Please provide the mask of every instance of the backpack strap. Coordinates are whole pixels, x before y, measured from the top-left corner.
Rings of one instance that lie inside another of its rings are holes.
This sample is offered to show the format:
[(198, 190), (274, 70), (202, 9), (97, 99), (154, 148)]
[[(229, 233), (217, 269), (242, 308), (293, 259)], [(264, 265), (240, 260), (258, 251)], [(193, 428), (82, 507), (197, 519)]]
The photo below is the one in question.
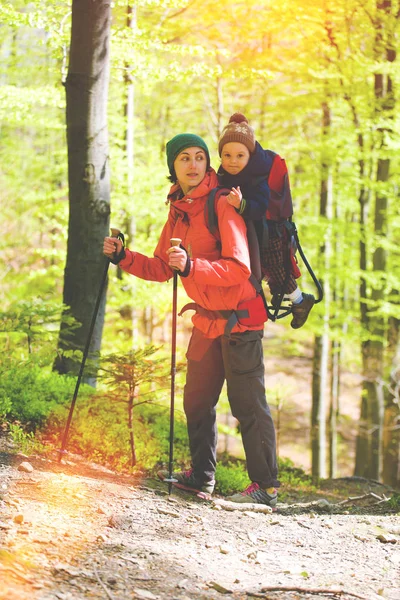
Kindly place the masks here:
[(205, 210), (205, 221), (208, 229), (212, 235), (217, 238), (218, 242), (220, 239), (218, 224), (218, 220), (216, 212), (215, 202), (221, 194), (220, 195), (220, 191), (227, 188), (220, 187), (213, 188), (210, 192), (207, 199), (204, 210)]
[(224, 331), (225, 336), (229, 337), (233, 328), (239, 320), (249, 318), (249, 309), (223, 310), (211, 310), (203, 308), (202, 306), (194, 302), (190, 302), (184, 306), (178, 314), (178, 316), (182, 316), (187, 310), (193, 310), (199, 314), (212, 320), (221, 319), (226, 320), (226, 323)]
[[(249, 250), (251, 270), (252, 275), (250, 279), (253, 284), (252, 280), (260, 282), (262, 279), (262, 274), (259, 243), (253, 221), (245, 221), (247, 229), (247, 237)], [(205, 219), (207, 227), (212, 234), (220, 243), (220, 238), (218, 224), (218, 219), (216, 211), (216, 202), (221, 194), (220, 191), (227, 188), (217, 187), (210, 192), (205, 205)]]

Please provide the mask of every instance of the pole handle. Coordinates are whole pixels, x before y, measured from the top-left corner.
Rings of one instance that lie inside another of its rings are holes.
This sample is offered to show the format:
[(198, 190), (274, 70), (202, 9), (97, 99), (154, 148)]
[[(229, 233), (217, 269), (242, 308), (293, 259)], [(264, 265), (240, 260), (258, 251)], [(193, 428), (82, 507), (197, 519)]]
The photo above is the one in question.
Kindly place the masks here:
[[(170, 238), (170, 241), (171, 247), (177, 247), (181, 244), (182, 240), (179, 238)], [(175, 267), (171, 267), (176, 271), (180, 270)]]
[(118, 238), (118, 237), (121, 232), (121, 230), (120, 229), (111, 227), (110, 229), (111, 233), (111, 237), (113, 237)]

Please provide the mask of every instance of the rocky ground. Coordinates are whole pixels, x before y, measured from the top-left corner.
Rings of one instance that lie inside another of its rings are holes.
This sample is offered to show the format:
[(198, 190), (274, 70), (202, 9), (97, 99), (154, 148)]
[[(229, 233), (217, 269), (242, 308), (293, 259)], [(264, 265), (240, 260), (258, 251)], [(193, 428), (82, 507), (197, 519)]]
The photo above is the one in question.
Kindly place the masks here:
[(0, 598), (6, 600), (129, 599), (146, 600), (231, 599), (264, 598), (281, 600), (331, 598), (375, 600), (382, 597), (391, 600), (400, 599), (400, 520), (387, 501), (388, 490), (377, 483), (352, 479), (328, 482), (321, 495), (289, 504), (279, 504), (276, 513), (255, 512), (253, 504), (234, 511), (219, 498), (211, 502), (175, 489), (169, 497), (165, 484), (152, 479), (140, 480), (72, 459), (63, 464), (48, 458), (17, 455), (5, 451), (0, 454)]

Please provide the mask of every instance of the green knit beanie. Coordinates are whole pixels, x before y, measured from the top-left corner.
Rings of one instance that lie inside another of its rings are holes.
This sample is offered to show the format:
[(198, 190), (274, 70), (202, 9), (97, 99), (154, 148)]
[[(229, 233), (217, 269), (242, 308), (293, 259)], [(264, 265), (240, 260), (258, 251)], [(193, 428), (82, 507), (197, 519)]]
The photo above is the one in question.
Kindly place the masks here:
[(199, 147), (205, 151), (207, 160), (207, 169), (210, 167), (210, 161), (209, 150), (204, 140), (199, 136), (189, 133), (183, 133), (177, 135), (167, 142), (166, 147), (167, 163), (169, 171), (174, 180), (176, 177), (174, 169), (174, 162), (179, 153), (185, 149), (191, 147)]

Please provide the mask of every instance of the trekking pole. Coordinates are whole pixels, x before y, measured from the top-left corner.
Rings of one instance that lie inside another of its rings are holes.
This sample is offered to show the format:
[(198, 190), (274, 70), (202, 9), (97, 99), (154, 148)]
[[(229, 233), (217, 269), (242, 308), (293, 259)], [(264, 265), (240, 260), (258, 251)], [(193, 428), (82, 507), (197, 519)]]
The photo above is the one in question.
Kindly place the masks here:
[[(105, 264), (101, 282), (94, 310), (84, 351), (72, 400), (67, 421), (64, 432), (61, 447), (58, 451), (59, 453), (58, 462), (61, 462), (62, 455), (66, 453), (66, 448), (68, 435), (77, 398), (86, 361), (89, 351), (90, 344), (96, 321), (98, 312), (103, 294), (106, 284), (108, 271), (110, 263), (110, 259), (108, 257)], [(111, 228), (111, 237), (119, 238), (122, 235), (119, 229)]]
[[(175, 391), (176, 358), (176, 341), (177, 319), (177, 296), (178, 274), (176, 268), (173, 275), (173, 295), (172, 318), (172, 329), (171, 352), (171, 383), (170, 406), (170, 423), (169, 446), (169, 477), (163, 480), (168, 483), (168, 494), (171, 496), (172, 484), (178, 480), (172, 477), (173, 469), (173, 454), (174, 432), (174, 413)], [(179, 246), (182, 240), (179, 238), (171, 238), (170, 242), (172, 246)]]

